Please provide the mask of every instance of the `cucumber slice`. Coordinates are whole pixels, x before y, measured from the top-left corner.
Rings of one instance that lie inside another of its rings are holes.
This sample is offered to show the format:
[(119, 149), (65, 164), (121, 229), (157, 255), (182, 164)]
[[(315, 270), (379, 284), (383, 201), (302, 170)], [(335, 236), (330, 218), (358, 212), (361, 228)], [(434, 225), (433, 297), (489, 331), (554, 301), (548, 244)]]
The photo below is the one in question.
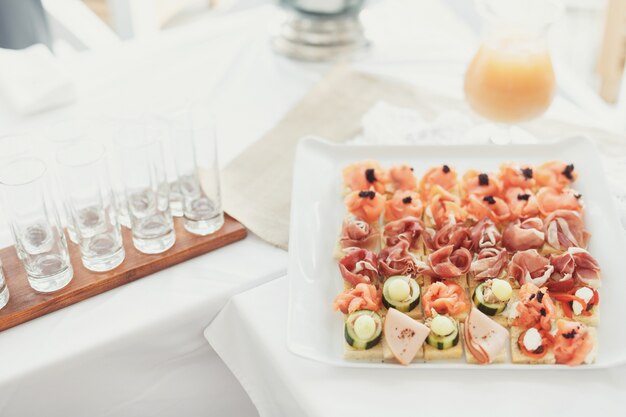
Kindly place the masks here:
[(483, 288), (486, 283), (480, 283), (476, 288), (473, 293), (472, 300), (478, 309), (485, 314), (490, 316), (494, 316), (502, 312), (506, 308), (507, 302), (493, 303), (485, 303), (483, 296)]
[(453, 331), (450, 334), (443, 336), (438, 335), (431, 331), (428, 336), (426, 342), (431, 346), (439, 350), (445, 350), (453, 347), (457, 345), (459, 341), (459, 332), (458, 323), (454, 320), (453, 320), (455, 327)]
[[(392, 276), (387, 279), (383, 287), (383, 304), (387, 309), (394, 308), (402, 312), (409, 312), (418, 306), (420, 301), (420, 288), (418, 283), (413, 279), (407, 276)], [(410, 291), (409, 297), (401, 301), (393, 300), (389, 295), (389, 287), (395, 280), (404, 280), (409, 285)]]
[[(380, 342), (382, 334), (382, 319), (376, 312), (368, 310), (359, 310), (350, 314), (346, 319), (344, 335), (347, 343), (354, 348), (360, 350), (366, 350), (375, 346)], [(357, 335), (354, 329), (354, 324), (361, 315), (368, 315), (376, 322), (376, 330), (372, 336), (372, 337), (366, 340), (360, 339)]]

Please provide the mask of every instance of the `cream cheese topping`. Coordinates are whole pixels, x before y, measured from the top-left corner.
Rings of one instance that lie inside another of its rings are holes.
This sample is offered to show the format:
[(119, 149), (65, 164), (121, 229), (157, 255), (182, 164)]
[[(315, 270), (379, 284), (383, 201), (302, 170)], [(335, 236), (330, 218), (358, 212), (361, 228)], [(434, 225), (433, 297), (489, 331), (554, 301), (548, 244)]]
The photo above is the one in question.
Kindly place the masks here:
[(525, 333), (523, 340), (524, 347), (530, 352), (534, 351), (542, 345), (542, 339), (540, 334), (537, 329), (533, 328), (529, 328)]

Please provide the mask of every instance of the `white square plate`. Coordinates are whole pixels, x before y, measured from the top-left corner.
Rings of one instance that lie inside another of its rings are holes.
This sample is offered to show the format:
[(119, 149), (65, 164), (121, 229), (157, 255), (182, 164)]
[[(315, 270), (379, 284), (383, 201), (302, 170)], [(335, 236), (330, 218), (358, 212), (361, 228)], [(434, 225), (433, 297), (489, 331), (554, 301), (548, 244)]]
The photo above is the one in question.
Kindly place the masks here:
[[(589, 251), (597, 258), (602, 269), (602, 286), (600, 290), (601, 324), (598, 328), (599, 348), (596, 364), (574, 368), (579, 369), (605, 368), (626, 362), (626, 335), (624, 323), (624, 305), (626, 294), (626, 279), (624, 271), (620, 266), (624, 258), (624, 237), (597, 152), (589, 140), (580, 136), (556, 142), (527, 145), (405, 146), (372, 146), (336, 145), (314, 138), (304, 138), (299, 142), (294, 168), (288, 272), (290, 287), (288, 331), (288, 347), (295, 354), (337, 366), (354, 367), (399, 368), (394, 364), (346, 361), (343, 357), (343, 316), (332, 309), (333, 298), (341, 292), (343, 287), (337, 264), (332, 255), (343, 218), (346, 214), (341, 195), (341, 169), (349, 163), (365, 159), (376, 159), (386, 166), (396, 163), (410, 163), (418, 177), (431, 166), (445, 164), (455, 166), (460, 173), (471, 168), (494, 172), (505, 161), (536, 164), (555, 159), (575, 164), (579, 177), (574, 187), (582, 194), (586, 206), (585, 222), (592, 235)], [(478, 367), (461, 361), (411, 364), (408, 368), (446, 368), (469, 369)], [(574, 369), (563, 365), (522, 365), (505, 363), (485, 366), (489, 369)]]

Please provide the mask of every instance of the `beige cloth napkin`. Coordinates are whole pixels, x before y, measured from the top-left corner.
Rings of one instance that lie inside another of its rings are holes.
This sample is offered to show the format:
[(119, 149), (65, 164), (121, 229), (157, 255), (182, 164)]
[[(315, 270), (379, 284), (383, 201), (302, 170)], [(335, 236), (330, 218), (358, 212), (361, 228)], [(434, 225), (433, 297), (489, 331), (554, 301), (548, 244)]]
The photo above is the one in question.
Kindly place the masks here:
[[(403, 83), (357, 72), (346, 67), (340, 67), (333, 70), (317, 85), (268, 133), (229, 164), (222, 173), (223, 201), (225, 211), (245, 225), (250, 230), (264, 240), (286, 250), (288, 244), (292, 173), (296, 145), (300, 138), (309, 135), (316, 135), (335, 142), (343, 142), (354, 138), (361, 130), (362, 115), (378, 102), (383, 101), (393, 105), (417, 109), (425, 119), (431, 118), (439, 112), (453, 110), (470, 113), (464, 102), (427, 94)], [(624, 138), (604, 132), (552, 121), (543, 120), (523, 126), (537, 137), (558, 137), (570, 134), (585, 134), (597, 140), (602, 150), (607, 154), (626, 153)]]

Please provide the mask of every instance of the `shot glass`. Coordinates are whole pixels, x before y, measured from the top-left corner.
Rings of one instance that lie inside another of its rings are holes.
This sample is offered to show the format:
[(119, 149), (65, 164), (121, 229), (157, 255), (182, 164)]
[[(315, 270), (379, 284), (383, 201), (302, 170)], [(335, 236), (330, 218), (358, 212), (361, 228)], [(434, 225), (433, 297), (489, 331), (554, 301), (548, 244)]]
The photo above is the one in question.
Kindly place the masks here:
[(46, 165), (40, 159), (29, 157), (20, 157), (0, 167), (0, 192), (5, 213), (9, 221), (10, 228), (14, 238), (17, 254), (25, 268), (30, 286), (38, 292), (51, 292), (61, 289), (69, 283), (73, 276), (73, 269), (70, 262), (67, 244), (55, 205), (51, 200), (48, 183), (45, 179)]
[(189, 106), (171, 117), (171, 139), (173, 144), (172, 151), (174, 155), (178, 179), (183, 198), (183, 212), (185, 229), (194, 234), (201, 235), (213, 234), (223, 226), (224, 218), (221, 205), (219, 171), (218, 162), (216, 132), (214, 119), (207, 108), (200, 106)]
[(165, 151), (164, 160), (164, 167), (169, 187), (169, 191), (170, 209), (174, 217), (183, 217), (183, 197), (178, 177), (176, 171), (174, 154), (174, 150), (176, 145), (172, 140), (170, 128), (168, 119), (158, 114), (154, 114), (147, 122), (147, 132), (148, 136), (160, 141)]
[(121, 264), (125, 257), (121, 231), (107, 165), (105, 148), (102, 144), (88, 142), (84, 140), (66, 146), (57, 151), (56, 156), (60, 181), (63, 191), (68, 218), (68, 222), (72, 225), (80, 250), (82, 263), (87, 269), (97, 272), (109, 271)]
[(8, 303), (9, 299), (9, 290), (6, 284), (3, 271), (2, 263), (0, 260), (0, 309), (1, 309)]
[(137, 131), (133, 125), (131, 133), (122, 128), (116, 141), (121, 164), (124, 174), (125, 196), (131, 227), (134, 247), (138, 250), (147, 254), (162, 253), (174, 245), (176, 237), (169, 202), (169, 186), (164, 169), (164, 164), (162, 148), (160, 141), (147, 136), (145, 128)]

